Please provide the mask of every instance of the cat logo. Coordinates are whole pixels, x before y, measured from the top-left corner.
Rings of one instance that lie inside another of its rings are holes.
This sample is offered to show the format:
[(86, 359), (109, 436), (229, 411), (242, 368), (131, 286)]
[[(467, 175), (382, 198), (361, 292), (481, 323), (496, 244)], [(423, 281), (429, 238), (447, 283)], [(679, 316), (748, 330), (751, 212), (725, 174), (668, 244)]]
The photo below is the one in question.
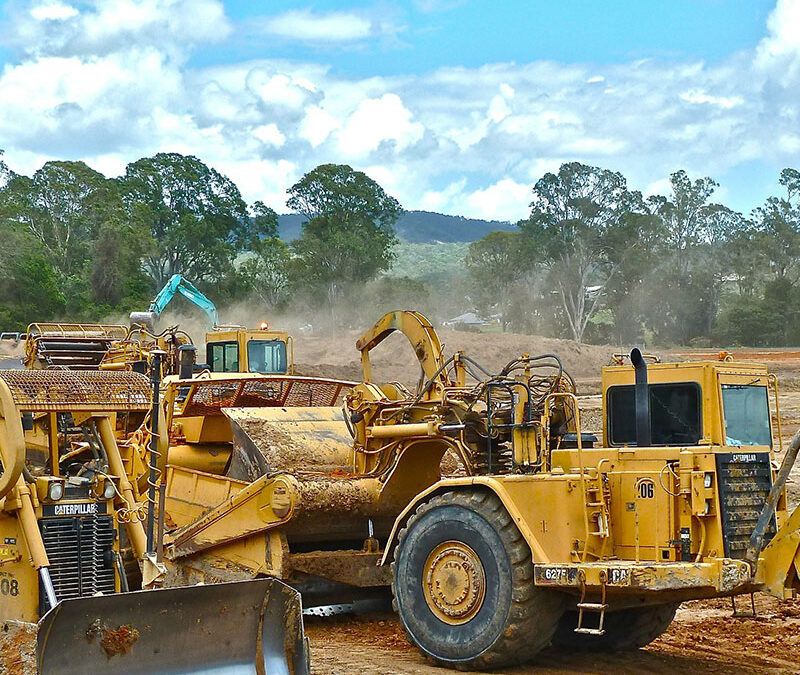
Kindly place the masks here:
[(96, 515), (98, 512), (98, 504), (93, 502), (89, 503), (55, 504), (54, 506), (54, 516), (75, 516)]

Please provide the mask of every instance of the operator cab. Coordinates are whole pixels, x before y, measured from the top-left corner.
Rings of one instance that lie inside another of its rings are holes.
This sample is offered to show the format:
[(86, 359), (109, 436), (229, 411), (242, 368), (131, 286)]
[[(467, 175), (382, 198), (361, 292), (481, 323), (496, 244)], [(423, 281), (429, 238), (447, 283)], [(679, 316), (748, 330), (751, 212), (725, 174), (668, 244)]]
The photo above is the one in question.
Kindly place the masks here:
[(293, 360), (290, 351), (291, 338), (284, 331), (248, 330), (242, 327), (222, 327), (206, 334), (206, 356), (211, 372), (222, 373), (286, 374), (293, 371)]
[[(772, 447), (772, 431), (768, 392), (774, 385), (774, 379), (770, 377), (765, 366), (759, 364), (705, 361), (680, 363), (651, 363), (647, 365), (647, 388), (649, 393), (650, 447), (707, 445), (737, 447), (749, 446)], [(604, 367), (602, 377), (604, 433), (605, 446), (637, 446), (635, 369), (627, 364)]]

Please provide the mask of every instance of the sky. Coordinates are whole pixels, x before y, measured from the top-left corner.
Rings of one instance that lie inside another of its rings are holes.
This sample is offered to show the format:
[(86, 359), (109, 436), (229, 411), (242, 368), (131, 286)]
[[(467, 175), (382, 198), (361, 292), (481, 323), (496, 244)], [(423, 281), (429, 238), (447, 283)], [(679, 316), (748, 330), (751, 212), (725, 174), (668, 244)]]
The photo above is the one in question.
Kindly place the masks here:
[(572, 0), (391, 0), (291, 2), (284, 0), (6, 0), (0, 13), (0, 147), (10, 168), (29, 175), (50, 159), (80, 159), (110, 177), (123, 173), (127, 163), (162, 151), (193, 154), (234, 180), (249, 203), (260, 199), (280, 213), (286, 212), (286, 189), (315, 166), (329, 162), (349, 164), (373, 177), (406, 208), (513, 222), (528, 215), (534, 182), (567, 160), (622, 171), (632, 189), (668, 195), (670, 173), (683, 168), (693, 177), (712, 176), (720, 185), (713, 199), (747, 213), (781, 190), (777, 180), (783, 167), (800, 168), (800, 0), (673, 0), (669, 2)]

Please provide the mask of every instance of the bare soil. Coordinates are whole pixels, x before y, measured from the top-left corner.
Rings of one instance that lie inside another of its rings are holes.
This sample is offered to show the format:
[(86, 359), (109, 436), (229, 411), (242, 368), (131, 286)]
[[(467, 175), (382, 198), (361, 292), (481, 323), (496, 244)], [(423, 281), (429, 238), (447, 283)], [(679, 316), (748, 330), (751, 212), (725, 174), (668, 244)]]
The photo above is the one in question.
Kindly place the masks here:
[[(553, 353), (560, 357), (566, 370), (577, 380), (581, 389), (587, 393), (599, 391), (600, 367), (608, 364), (615, 349), (611, 347), (580, 344), (573, 341), (510, 333), (480, 334), (441, 328), (437, 329), (446, 357), (457, 351), (463, 351), (491, 372), (497, 372), (512, 359), (526, 353), (533, 355)], [(328, 337), (299, 336), (295, 338), (294, 352), (298, 373), (360, 381), (362, 376), (360, 353), (354, 348), (361, 331), (351, 331)], [(380, 382), (399, 381), (409, 387), (415, 387), (419, 374), (418, 362), (409, 341), (402, 334), (393, 334), (373, 350), (370, 356), (373, 370), (373, 380)]]
[[(504, 669), (496, 672), (520, 675), (582, 673), (621, 675), (645, 673), (672, 675), (677, 672), (725, 675), (767, 673), (787, 675), (800, 673), (800, 601), (780, 603), (760, 593), (756, 598), (757, 617), (733, 617), (730, 600), (691, 601), (681, 606), (674, 622), (664, 635), (643, 649), (634, 652), (611, 654), (556, 651), (553, 647), (544, 651), (530, 664)], [(306, 630), (311, 642), (312, 673), (316, 675), (348, 675), (352, 673), (379, 675), (390, 673), (409, 675), (441, 675), (447, 671), (428, 663), (406, 639), (400, 621), (393, 614), (377, 614), (360, 617), (310, 617), (306, 619)], [(749, 597), (736, 599), (739, 612), (750, 608)]]

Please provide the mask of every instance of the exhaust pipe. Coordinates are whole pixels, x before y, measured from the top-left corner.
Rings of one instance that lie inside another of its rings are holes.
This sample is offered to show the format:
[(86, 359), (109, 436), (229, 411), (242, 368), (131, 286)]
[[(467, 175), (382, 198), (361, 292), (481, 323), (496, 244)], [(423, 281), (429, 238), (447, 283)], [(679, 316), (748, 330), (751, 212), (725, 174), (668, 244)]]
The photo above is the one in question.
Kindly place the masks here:
[(636, 428), (636, 443), (638, 447), (647, 447), (652, 445), (649, 400), (649, 391), (647, 365), (639, 348), (633, 348), (630, 355), (631, 362), (635, 370), (635, 406)]
[(193, 345), (185, 344), (187, 345), (182, 345), (178, 348), (179, 356), (179, 376), (181, 380), (190, 379), (193, 377), (196, 360), (196, 356), (197, 348)]

